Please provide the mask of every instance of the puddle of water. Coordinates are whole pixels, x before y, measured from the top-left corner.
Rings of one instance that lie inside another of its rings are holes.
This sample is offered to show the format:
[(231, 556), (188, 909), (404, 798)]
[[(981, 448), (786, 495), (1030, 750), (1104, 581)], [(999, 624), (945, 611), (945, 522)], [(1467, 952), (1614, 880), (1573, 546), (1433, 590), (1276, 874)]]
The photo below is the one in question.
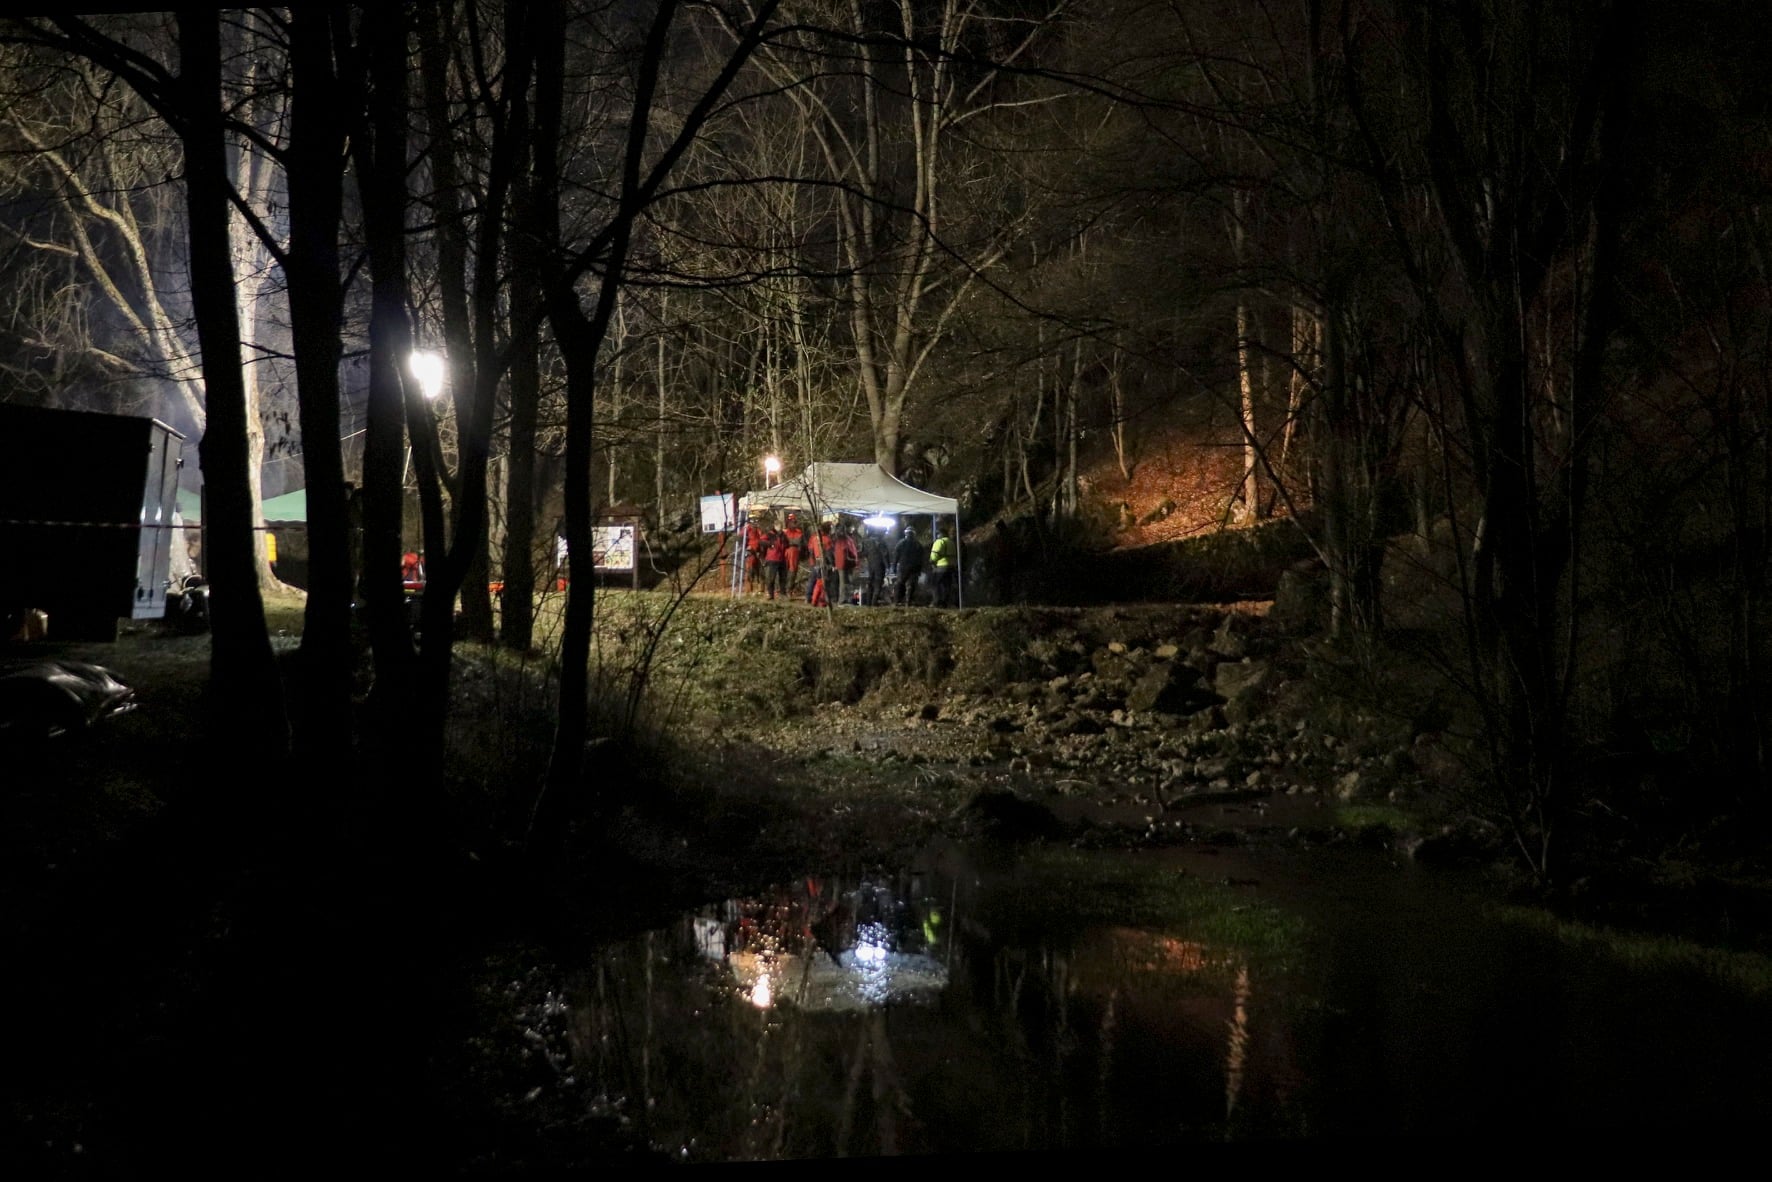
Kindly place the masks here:
[(906, 869), (849, 880), (820, 876), (699, 910), (667, 928), (593, 950), (538, 1022), (558, 1078), (673, 1158), (743, 1160), (1030, 1150), (1147, 1148), (1207, 1141), (1433, 1133), (1519, 1137), (1565, 1129), (1746, 1121), (1772, 1098), (1753, 1048), (1766, 1045), (1768, 1009), (1700, 980), (1628, 973), (1499, 923), (1375, 857), (1363, 873), (1344, 850), (1333, 863), (1292, 856), (1056, 852), (978, 864), (954, 846), (938, 843)]

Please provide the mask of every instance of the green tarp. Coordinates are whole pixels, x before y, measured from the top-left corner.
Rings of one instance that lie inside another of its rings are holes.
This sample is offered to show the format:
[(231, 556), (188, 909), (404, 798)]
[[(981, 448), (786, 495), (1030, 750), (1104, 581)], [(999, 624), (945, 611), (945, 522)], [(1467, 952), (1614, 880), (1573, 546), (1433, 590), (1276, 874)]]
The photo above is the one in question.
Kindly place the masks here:
[[(306, 523), (307, 518), (305, 489), (299, 489), (263, 501), (263, 519), (268, 523)], [(198, 524), (201, 520), (200, 497), (198, 491), (181, 488), (178, 493), (178, 508), (184, 524)]]

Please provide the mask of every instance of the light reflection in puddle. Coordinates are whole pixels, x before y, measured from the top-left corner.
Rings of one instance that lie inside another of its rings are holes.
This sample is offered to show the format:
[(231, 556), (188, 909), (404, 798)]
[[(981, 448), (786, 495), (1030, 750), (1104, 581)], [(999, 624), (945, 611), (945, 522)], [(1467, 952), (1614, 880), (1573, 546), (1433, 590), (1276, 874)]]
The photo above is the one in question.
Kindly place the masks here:
[(1261, 1018), (1249, 992), (1233, 998), (1237, 956), (1183, 936), (1131, 927), (1088, 928), (1062, 935), (1017, 927), (1027, 915), (1018, 884), (982, 881), (952, 855), (946, 863), (850, 881), (812, 877), (761, 895), (712, 905), (642, 939), (599, 949), (573, 1019), (578, 1070), (653, 1143), (672, 1152), (692, 1143), (697, 1161), (1164, 1144), (1225, 1135), (1227, 1115), (1284, 1037), (1257, 1044), (1247, 1033)]
[(740, 953), (726, 957), (726, 965), (736, 982), (737, 992), (760, 1010), (783, 1004), (810, 1011), (847, 1012), (896, 1003), (933, 1001), (948, 983), (947, 969), (941, 963), (923, 955), (892, 953), (874, 946), (845, 953), (840, 961), (833, 964), (818, 957)]
[(930, 953), (939, 947), (940, 909), (895, 896), (885, 884), (868, 881), (836, 899), (830, 880), (809, 879), (801, 886), (780, 891), (770, 898), (729, 901), (689, 920), (700, 955), (722, 966), (731, 976), (735, 992), (759, 1010), (783, 1005), (816, 1012), (851, 1012), (884, 1005), (934, 1001), (948, 983), (947, 965)]

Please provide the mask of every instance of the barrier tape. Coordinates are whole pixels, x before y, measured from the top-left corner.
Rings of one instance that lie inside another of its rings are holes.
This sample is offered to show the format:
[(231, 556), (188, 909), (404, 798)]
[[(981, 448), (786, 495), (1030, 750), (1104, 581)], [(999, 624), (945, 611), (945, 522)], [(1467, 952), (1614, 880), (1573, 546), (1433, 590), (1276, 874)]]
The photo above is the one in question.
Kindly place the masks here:
[[(164, 523), (151, 524), (136, 523), (0, 519), (0, 526), (63, 527), (118, 529), (200, 530), (204, 527), (200, 523), (175, 525)], [(278, 526), (279, 529), (305, 528), (305, 523), (296, 523), (289, 526)], [(251, 527), (256, 530), (269, 530), (274, 527), (268, 525)]]

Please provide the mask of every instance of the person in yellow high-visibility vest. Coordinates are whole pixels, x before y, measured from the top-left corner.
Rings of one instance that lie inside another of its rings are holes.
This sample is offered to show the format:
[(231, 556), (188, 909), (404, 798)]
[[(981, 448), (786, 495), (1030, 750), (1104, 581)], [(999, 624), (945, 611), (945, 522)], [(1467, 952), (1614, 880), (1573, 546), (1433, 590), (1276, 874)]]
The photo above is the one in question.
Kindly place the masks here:
[(932, 606), (949, 607), (955, 569), (955, 548), (953, 539), (938, 525), (934, 527), (934, 539), (929, 555), (933, 573)]

